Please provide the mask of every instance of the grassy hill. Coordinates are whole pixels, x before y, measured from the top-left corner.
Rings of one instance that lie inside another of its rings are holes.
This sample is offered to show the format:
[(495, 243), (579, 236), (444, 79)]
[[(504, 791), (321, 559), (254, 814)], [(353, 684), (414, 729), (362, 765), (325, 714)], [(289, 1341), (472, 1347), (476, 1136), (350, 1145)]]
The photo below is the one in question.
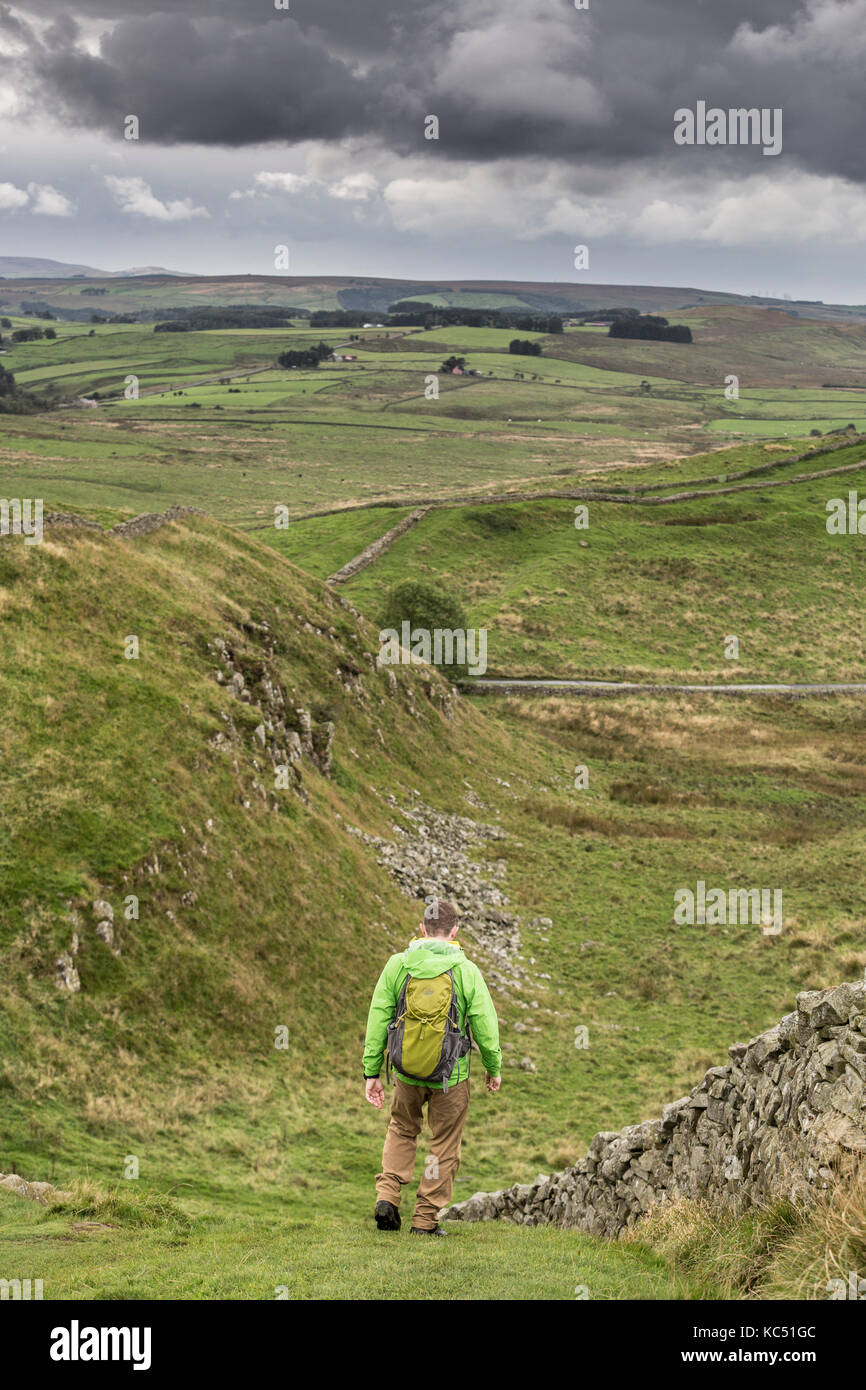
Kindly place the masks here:
[(88, 267), (70, 266), (68, 278), (58, 275), (56, 262), (33, 268), (29, 276), (27, 258), (10, 258), (11, 279), (0, 283), (0, 308), (16, 308), (23, 301), (38, 300), (57, 308), (80, 308), (94, 288), (101, 291), (97, 306), (114, 313), (205, 303), (285, 305), (305, 309), (356, 309), (382, 314), (396, 301), (410, 298), (442, 306), (521, 309), (571, 313), (628, 305), (644, 312), (672, 312), (690, 306), (741, 305), (782, 309), (786, 314), (855, 322), (866, 322), (866, 305), (827, 305), (814, 301), (789, 301), (695, 288), (574, 282), (504, 281), (450, 279), (425, 281), (363, 276), (214, 275), (204, 276), (167, 272), (104, 275)]
[[(575, 529), (577, 502), (566, 497), (502, 505), (450, 506), (431, 510), (380, 559), (350, 581), (344, 590), (374, 621), (383, 608), (384, 595), (407, 574), (445, 585), (464, 603), (471, 625), (488, 629), (488, 675), (672, 681), (857, 681), (866, 674), (866, 648), (858, 608), (866, 574), (860, 537), (827, 534), (827, 500), (866, 494), (866, 449), (861, 442), (800, 460), (753, 445), (641, 472), (640, 489), (620, 488), (629, 501), (589, 500), (587, 529)], [(405, 514), (388, 508), (301, 520), (287, 532), (262, 532), (268, 542), (315, 573), (330, 574)], [(742, 480), (748, 491), (716, 495), (717, 489), (737, 486), (737, 473), (772, 466), (772, 470)], [(794, 481), (804, 474), (848, 467), (851, 471), (803, 482)], [(732, 634), (740, 640), (737, 659), (725, 655), (725, 639)], [(684, 490), (697, 493), (692, 500), (665, 503), (660, 500)], [(610, 488), (609, 476), (586, 481), (586, 487)]]
[[(46, 1297), (271, 1297), (283, 1285), (296, 1297), (382, 1297), (396, 1281), (411, 1298), (443, 1297), (459, 1274), (488, 1297), (573, 1299), (576, 1284), (600, 1298), (729, 1296), (741, 1287), (694, 1263), (679, 1232), (613, 1249), (566, 1232), (475, 1229), (432, 1257), (381, 1243), (368, 1216), (384, 1121), (362, 1102), (358, 1059), (369, 992), (384, 959), (412, 934), (419, 912), (352, 827), (393, 844), (415, 843), (418, 808), (494, 826), (505, 838), (469, 851), (480, 878), (501, 884), (521, 922), (514, 977), (493, 978), (506, 1055), (504, 1091), (493, 1101), (477, 1085), (457, 1197), (550, 1170), (578, 1155), (594, 1132), (654, 1114), (739, 1037), (769, 1025), (790, 1006), (792, 988), (836, 983), (866, 964), (861, 905), (850, 869), (864, 854), (863, 709), (857, 701), (789, 705), (614, 701), (597, 708), (554, 701), (492, 709), (450, 699), (438, 676), (400, 669), (397, 688), (368, 662), (377, 647), (375, 627), (260, 540), (191, 515), (136, 541), (88, 530), (52, 529), (41, 547), (0, 542), (3, 839), (0, 845), (0, 1170), (51, 1181), (73, 1195), (43, 1209), (0, 1190), (0, 1261), (46, 1280)], [(772, 939), (751, 928), (671, 929), (673, 890), (697, 876), (782, 885), (786, 931)], [(278, 709), (291, 725), (300, 707), (320, 735), (335, 724), (330, 770), (319, 738), (284, 791), (275, 787), (270, 742), (256, 731)], [(788, 1220), (745, 1262), (753, 1281), (796, 1228)], [(492, 942), (470, 921), (465, 944), (489, 973), (499, 962)], [(97, 934), (94, 902), (113, 906), (111, 941)], [(57, 961), (77, 972), (81, 990), (59, 988)], [(754, 1228), (741, 1226), (726, 1239), (750, 1251)], [(590, 767), (590, 789), (574, 791), (575, 764)], [(590, 1026), (590, 1050), (574, 1050), (576, 1026)], [(243, 674), (247, 701), (230, 685), (229, 672)], [(139, 638), (139, 658), (124, 659), (128, 637)], [(139, 1179), (123, 1178), (131, 1156), (139, 1161)], [(124, 915), (131, 894), (139, 900), (138, 918)]]

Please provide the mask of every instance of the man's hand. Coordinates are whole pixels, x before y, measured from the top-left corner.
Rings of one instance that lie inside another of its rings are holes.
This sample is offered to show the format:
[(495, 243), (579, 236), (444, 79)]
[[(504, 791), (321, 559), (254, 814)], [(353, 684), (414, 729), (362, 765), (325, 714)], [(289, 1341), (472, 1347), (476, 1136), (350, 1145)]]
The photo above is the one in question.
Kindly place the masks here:
[(487, 1074), (486, 1075), (486, 1088), (489, 1093), (494, 1094), (499, 1091), (501, 1084), (501, 1075), (494, 1078)]
[(366, 1100), (376, 1108), (381, 1110), (384, 1099), (384, 1088), (379, 1078), (368, 1078), (366, 1081), (365, 1092)]

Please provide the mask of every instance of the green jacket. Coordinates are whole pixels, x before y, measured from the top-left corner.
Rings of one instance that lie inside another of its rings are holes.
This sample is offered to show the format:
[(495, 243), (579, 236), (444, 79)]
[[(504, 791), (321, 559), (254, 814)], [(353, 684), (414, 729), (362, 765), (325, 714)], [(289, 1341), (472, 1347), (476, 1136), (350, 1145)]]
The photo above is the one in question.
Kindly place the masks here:
[[(501, 1056), (497, 1015), (489, 992), (479, 968), (466, 957), (456, 942), (443, 939), (421, 937), (413, 940), (405, 951), (392, 955), (386, 964), (375, 987), (368, 1016), (364, 1054), (364, 1074), (368, 1077), (378, 1076), (384, 1061), (389, 1023), (393, 1020), (404, 981), (410, 973), (415, 978), (434, 978), (452, 969), (462, 1031), (467, 1019), (487, 1074), (494, 1078), (500, 1076)], [(469, 1076), (469, 1053), (458, 1061), (449, 1079), (449, 1087)], [(395, 1075), (408, 1084), (431, 1085), (431, 1089), (442, 1089), (442, 1084), (413, 1080), (396, 1071)]]

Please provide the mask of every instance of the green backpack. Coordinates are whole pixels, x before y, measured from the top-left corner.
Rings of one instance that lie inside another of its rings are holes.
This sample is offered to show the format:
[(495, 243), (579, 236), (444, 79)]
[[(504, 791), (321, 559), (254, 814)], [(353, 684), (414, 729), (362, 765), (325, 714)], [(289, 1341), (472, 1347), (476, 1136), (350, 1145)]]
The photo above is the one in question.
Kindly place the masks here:
[(471, 1039), (467, 1022), (465, 1035), (460, 1031), (458, 1003), (452, 970), (438, 976), (427, 979), (407, 977), (400, 994), (394, 1018), (389, 1025), (386, 1064), (386, 1077), (389, 1082), (391, 1067), (405, 1076), (417, 1081), (443, 1084), (443, 1091), (447, 1092), (449, 1078), (458, 1060), (470, 1051)]

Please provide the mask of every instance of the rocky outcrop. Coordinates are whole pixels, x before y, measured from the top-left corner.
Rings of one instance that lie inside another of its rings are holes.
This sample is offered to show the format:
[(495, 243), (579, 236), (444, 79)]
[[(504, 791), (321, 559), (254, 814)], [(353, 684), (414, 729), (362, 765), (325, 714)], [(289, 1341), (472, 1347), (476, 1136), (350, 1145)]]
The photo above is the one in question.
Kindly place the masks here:
[(390, 806), (409, 822), (409, 829), (395, 822), (393, 842), (347, 825), (349, 833), (377, 850), (377, 863), (384, 868), (405, 895), (417, 901), (433, 896), (446, 898), (456, 904), (462, 921), (461, 934), (471, 938), (484, 948), (495, 967), (486, 972), (487, 979), (493, 986), (520, 985), (528, 975), (520, 963), (520, 918), (508, 910), (509, 899), (504, 889), (506, 861), (502, 858), (477, 861), (473, 856), (479, 846), (503, 841), (506, 837), (502, 828), (455, 814), (438, 812), (418, 800), (413, 806), (401, 807), (393, 796), (386, 797)]
[(601, 1132), (594, 1137), (585, 1158), (563, 1172), (495, 1193), (480, 1193), (443, 1211), (440, 1218), (470, 1221), (502, 1218), (530, 1226), (547, 1224), (583, 1230), (597, 1236), (614, 1237), (652, 1209), (676, 1196), (706, 1199), (737, 1212), (784, 1197), (799, 1202), (850, 1173), (866, 1155), (866, 982), (798, 994), (796, 1011), (753, 1040), (730, 1047), (728, 1064), (711, 1068), (687, 1096), (667, 1106), (661, 1117), (615, 1132)]
[(78, 993), (81, 988), (80, 976), (76, 964), (79, 947), (79, 939), (78, 934), (74, 932), (69, 947), (58, 956), (55, 963), (56, 969), (55, 983), (58, 988), (67, 993)]
[(0, 1174), (0, 1188), (27, 1199), (36, 1201), (41, 1205), (47, 1205), (52, 1202), (69, 1199), (72, 1194), (66, 1191), (59, 1189), (44, 1181), (31, 1182), (14, 1173), (8, 1175)]
[[(215, 678), (233, 697), (257, 710), (263, 718), (253, 732), (254, 749), (268, 757), (272, 770), (290, 772), (296, 789), (301, 791), (300, 765), (302, 757), (326, 776), (332, 776), (332, 754), (335, 726), (331, 720), (315, 722), (308, 710), (293, 706), (276, 672), (271, 632), (267, 623), (246, 623), (246, 636), (255, 635), (260, 643), (261, 655), (241, 656), (230, 640), (216, 638), (207, 645), (220, 662)], [(226, 731), (215, 734), (209, 743), (213, 747), (224, 752), (242, 740), (233, 719), (225, 714)], [(267, 800), (267, 791), (258, 781), (254, 787)]]

